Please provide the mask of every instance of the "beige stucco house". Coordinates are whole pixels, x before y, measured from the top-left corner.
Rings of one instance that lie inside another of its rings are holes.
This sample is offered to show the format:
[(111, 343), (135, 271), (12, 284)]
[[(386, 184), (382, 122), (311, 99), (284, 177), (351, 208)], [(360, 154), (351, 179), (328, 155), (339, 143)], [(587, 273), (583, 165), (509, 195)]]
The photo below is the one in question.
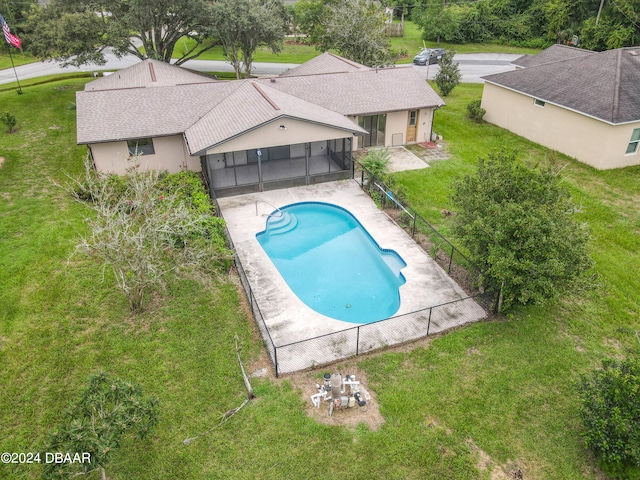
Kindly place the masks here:
[(147, 60), (89, 83), (77, 95), (77, 142), (88, 146), (96, 168), (103, 172), (124, 173), (135, 159), (137, 169), (160, 169), (174, 172), (184, 169), (203, 171), (215, 195), (231, 195), (346, 178), (352, 175), (352, 151), (371, 146), (392, 146), (431, 140), (433, 112), (445, 103), (411, 67), (372, 69), (329, 53), (325, 53), (277, 77), (231, 81), (224, 81), (154, 60)]
[(525, 56), (515, 62), (517, 70), (484, 77), (485, 83), (481, 105), (486, 111), (485, 120), (509, 130), (530, 140), (573, 157), (598, 169), (611, 169), (640, 164), (640, 46), (601, 52), (593, 52), (570, 47), (555, 45), (535, 56)]

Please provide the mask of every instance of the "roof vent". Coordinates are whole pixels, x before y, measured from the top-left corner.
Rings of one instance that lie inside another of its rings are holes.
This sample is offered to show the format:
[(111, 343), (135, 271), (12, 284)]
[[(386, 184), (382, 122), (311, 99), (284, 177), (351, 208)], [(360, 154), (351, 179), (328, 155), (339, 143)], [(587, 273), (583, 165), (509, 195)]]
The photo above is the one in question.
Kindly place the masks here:
[(637, 56), (638, 56), (638, 51), (634, 50), (630, 50), (632, 51), (629, 51), (630, 55)]
[(272, 83), (276, 83), (276, 79), (274, 78), (270, 78), (270, 82)]

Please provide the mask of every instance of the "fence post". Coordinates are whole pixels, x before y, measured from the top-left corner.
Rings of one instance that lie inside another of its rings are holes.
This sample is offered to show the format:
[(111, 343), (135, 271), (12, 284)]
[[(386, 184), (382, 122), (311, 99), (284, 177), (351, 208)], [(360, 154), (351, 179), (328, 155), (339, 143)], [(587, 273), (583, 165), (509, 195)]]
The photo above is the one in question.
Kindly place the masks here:
[(359, 354), (359, 338), (360, 328), (358, 325), (357, 329), (357, 333), (356, 350), (356, 356), (360, 355)]
[(427, 337), (429, 334), (431, 318), (433, 308), (432, 306), (429, 310), (428, 326), (427, 331)]
[(279, 376), (279, 372), (277, 356), (277, 347), (272, 343), (274, 351), (274, 356), (275, 374), (276, 378), (280, 377)]
[(412, 233), (411, 235), (413, 239), (415, 237), (415, 233), (416, 225), (417, 215), (415, 211), (413, 211), (413, 218)]
[(448, 268), (447, 273), (449, 274), (451, 269), (455, 248), (452, 244), (452, 250), (451, 254)]

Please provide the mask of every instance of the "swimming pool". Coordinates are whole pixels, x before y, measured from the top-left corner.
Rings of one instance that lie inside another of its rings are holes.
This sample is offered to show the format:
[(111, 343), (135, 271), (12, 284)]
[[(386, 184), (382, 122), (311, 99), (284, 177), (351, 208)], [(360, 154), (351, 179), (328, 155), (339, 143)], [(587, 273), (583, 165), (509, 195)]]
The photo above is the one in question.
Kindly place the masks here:
[(344, 208), (332, 204), (316, 202), (303, 202), (285, 206), (271, 213), (267, 220), (265, 230), (256, 234), (257, 239), (285, 281), (300, 300), (315, 311), (332, 318), (354, 323), (369, 323), (393, 316), (401, 306), (399, 288), (406, 281), (401, 271), (407, 264), (395, 251), (381, 248), (354, 216)]

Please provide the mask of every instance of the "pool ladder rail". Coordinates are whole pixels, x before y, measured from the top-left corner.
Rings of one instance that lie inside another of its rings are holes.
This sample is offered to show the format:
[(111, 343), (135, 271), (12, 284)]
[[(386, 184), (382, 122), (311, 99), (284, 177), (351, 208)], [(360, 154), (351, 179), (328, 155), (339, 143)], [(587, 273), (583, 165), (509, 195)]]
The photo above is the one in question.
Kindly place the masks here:
[[(278, 216), (284, 216), (284, 212), (279, 208), (266, 201), (262, 200), (256, 200), (255, 204), (256, 210), (256, 216), (260, 215), (259, 214), (258, 205), (260, 203), (264, 203), (270, 206), (271, 207), (281, 215)], [(273, 212), (268, 214), (263, 214), (263, 216), (271, 217), (277, 215), (275, 214), (277, 213)]]
[(270, 235), (276, 235), (285, 233), (294, 229), (297, 225), (297, 218), (293, 213), (285, 212), (269, 203), (263, 200), (256, 200), (256, 215), (258, 215), (258, 203), (264, 203), (275, 209), (274, 212), (261, 215), (267, 217), (267, 225), (266, 229)]

